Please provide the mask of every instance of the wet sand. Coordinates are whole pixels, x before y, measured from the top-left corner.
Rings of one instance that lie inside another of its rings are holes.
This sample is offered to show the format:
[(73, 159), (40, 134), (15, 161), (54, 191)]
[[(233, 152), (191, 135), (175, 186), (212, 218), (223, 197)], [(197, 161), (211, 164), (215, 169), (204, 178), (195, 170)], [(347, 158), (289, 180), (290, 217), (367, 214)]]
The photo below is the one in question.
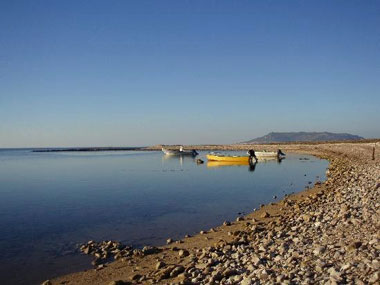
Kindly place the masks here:
[(259, 145), (189, 146), (185, 148), (234, 150), (249, 149), (262, 150), (260, 149), (275, 150), (281, 148), (283, 152), (292, 152), (310, 154), (327, 159), (330, 163), (326, 181), (311, 188), (287, 197), (281, 201), (264, 206), (248, 215), (226, 223), (215, 229), (207, 229), (193, 237), (187, 237), (158, 248), (158, 254), (154, 250), (134, 251), (109, 264), (96, 266), (90, 270), (67, 275), (45, 282), (45, 284), (230, 284), (254, 284), (258, 282), (269, 284), (313, 284), (317, 283), (330, 284), (340, 284), (351, 283), (364, 284), (371, 283), (375, 284), (379, 281), (380, 219), (380, 158), (379, 141), (373, 158), (374, 142), (368, 143), (358, 143)]

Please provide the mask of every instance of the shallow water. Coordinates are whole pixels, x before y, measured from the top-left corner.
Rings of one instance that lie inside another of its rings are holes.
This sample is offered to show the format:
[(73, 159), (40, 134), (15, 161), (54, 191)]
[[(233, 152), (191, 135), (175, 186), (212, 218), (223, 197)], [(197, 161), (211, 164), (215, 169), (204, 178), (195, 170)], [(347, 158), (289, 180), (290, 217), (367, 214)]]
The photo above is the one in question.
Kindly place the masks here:
[[(280, 164), (276, 161), (260, 162), (253, 168), (247, 165), (215, 166), (205, 164), (197, 165), (193, 157), (166, 157), (160, 152), (125, 151), (109, 152), (88, 152), (34, 153), (29, 150), (0, 150), (0, 276), (3, 284), (35, 284), (58, 275), (90, 268), (91, 258), (79, 254), (75, 250), (77, 244), (90, 240), (118, 240), (135, 246), (164, 244), (167, 237), (178, 238), (220, 225), (224, 220), (233, 220), (241, 213), (249, 213), (260, 205), (273, 201), (274, 194), (281, 199), (285, 194), (302, 190), (311, 182), (325, 179), (325, 171), (329, 162), (311, 156), (301, 155), (289, 155)], [(204, 151), (197, 157), (206, 161)]]

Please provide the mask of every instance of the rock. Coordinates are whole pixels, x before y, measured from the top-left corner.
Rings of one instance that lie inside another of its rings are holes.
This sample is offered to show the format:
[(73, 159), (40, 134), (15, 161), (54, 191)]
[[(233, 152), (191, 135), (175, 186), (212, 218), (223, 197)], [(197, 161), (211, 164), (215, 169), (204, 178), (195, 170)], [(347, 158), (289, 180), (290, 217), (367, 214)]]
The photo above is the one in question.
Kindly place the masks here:
[(372, 262), (371, 267), (375, 270), (380, 270), (380, 261), (378, 260), (374, 260), (376, 259), (372, 260)]
[(262, 218), (266, 218), (270, 217), (270, 214), (268, 212), (264, 212), (261, 216)]
[(304, 215), (301, 215), (302, 220), (305, 222), (309, 222), (311, 220), (311, 216), (306, 214), (302, 214)]
[(313, 252), (315, 254), (313, 255), (318, 255), (322, 254), (326, 251), (326, 247), (324, 246), (320, 246), (316, 248), (315, 248)]
[(114, 280), (116, 281), (112, 281), (107, 284), (108, 285), (125, 285), (130, 284), (129, 282), (125, 282), (121, 280)]
[(247, 277), (243, 278), (243, 280), (239, 283), (242, 285), (249, 285), (253, 284), (253, 282), (251, 278)]
[(180, 251), (179, 249), (179, 255), (180, 257), (184, 257), (189, 256), (189, 251), (185, 249), (181, 249)]
[(256, 266), (260, 264), (261, 263), (261, 259), (257, 256), (253, 256), (251, 260), (252, 260), (252, 263)]
[(230, 226), (231, 224), (232, 223), (228, 221), (224, 221), (223, 225), (226, 226)]
[(49, 280), (47, 280), (42, 283), (40, 284), (43, 285), (52, 285), (51, 281)]
[(330, 275), (330, 280), (333, 280), (337, 282), (341, 281), (342, 277), (341, 279), (341, 275), (340, 273), (336, 271), (334, 267), (332, 267), (327, 271)]
[(236, 221), (239, 222), (240, 221), (244, 221), (244, 217), (237, 217)]
[(156, 267), (155, 265), (156, 270), (163, 268), (166, 264), (164, 262), (160, 261), (156, 264)]
[(167, 239), (166, 243), (169, 244), (173, 243), (174, 241), (174, 240), (170, 238), (168, 239)]
[(370, 278), (368, 281), (371, 283), (376, 283), (380, 280), (379, 273), (380, 272), (375, 272)]
[(227, 278), (233, 275), (237, 274), (237, 271), (234, 269), (227, 268), (227, 269), (223, 271), (222, 275)]
[(134, 281), (138, 280), (143, 276), (140, 274), (134, 274), (131, 278), (131, 280), (135, 280)]
[(84, 254), (90, 254), (90, 246), (86, 246), (88, 247), (84, 247), (82, 251)]
[(145, 246), (144, 248), (143, 246), (142, 252), (144, 255), (148, 255), (153, 254), (160, 252), (160, 250), (158, 248), (150, 246)]
[(176, 266), (171, 266), (164, 268), (159, 271), (156, 274), (156, 278), (157, 276), (159, 280), (166, 279), (170, 277), (170, 274), (175, 267)]
[(101, 264), (99, 265), (98, 265), (96, 269), (99, 270), (100, 270), (106, 267), (105, 264)]
[(96, 266), (100, 264), (101, 263), (101, 259), (100, 258), (96, 258), (90, 263), (94, 266)]
[(361, 247), (362, 246), (362, 242), (358, 241), (352, 243), (348, 246), (347, 250), (348, 248), (348, 251), (357, 249)]
[(268, 280), (269, 276), (268, 272), (264, 269), (264, 270), (261, 271), (258, 276), (260, 280), (264, 281)]
[(171, 277), (175, 277), (179, 275), (181, 273), (185, 271), (185, 268), (182, 266), (177, 266), (171, 271), (170, 276)]

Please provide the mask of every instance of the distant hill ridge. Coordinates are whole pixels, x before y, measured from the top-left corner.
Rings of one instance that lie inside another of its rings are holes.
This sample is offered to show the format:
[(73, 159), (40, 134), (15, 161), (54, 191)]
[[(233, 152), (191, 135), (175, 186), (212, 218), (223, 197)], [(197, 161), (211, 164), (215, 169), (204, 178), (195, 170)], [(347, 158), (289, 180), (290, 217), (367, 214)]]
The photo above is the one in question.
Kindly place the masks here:
[(331, 141), (359, 140), (364, 139), (364, 138), (359, 136), (346, 133), (341, 133), (319, 132), (272, 132), (264, 136), (260, 137), (244, 142), (245, 143), (266, 143), (289, 142), (310, 142)]

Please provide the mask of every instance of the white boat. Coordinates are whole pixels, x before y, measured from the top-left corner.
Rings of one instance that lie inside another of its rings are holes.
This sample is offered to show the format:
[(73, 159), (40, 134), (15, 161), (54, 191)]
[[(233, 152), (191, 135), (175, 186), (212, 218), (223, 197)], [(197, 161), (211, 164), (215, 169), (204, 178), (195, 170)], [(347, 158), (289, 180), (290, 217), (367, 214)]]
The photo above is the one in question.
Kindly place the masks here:
[(165, 155), (190, 155), (194, 156), (198, 155), (198, 153), (195, 149), (191, 150), (184, 150), (182, 146), (181, 145), (179, 150), (175, 150), (167, 149), (162, 147), (162, 151), (163, 151)]
[(255, 155), (258, 159), (262, 158), (266, 159), (264, 158), (284, 158), (285, 156), (285, 155), (280, 149), (276, 152), (270, 151), (254, 151)]

